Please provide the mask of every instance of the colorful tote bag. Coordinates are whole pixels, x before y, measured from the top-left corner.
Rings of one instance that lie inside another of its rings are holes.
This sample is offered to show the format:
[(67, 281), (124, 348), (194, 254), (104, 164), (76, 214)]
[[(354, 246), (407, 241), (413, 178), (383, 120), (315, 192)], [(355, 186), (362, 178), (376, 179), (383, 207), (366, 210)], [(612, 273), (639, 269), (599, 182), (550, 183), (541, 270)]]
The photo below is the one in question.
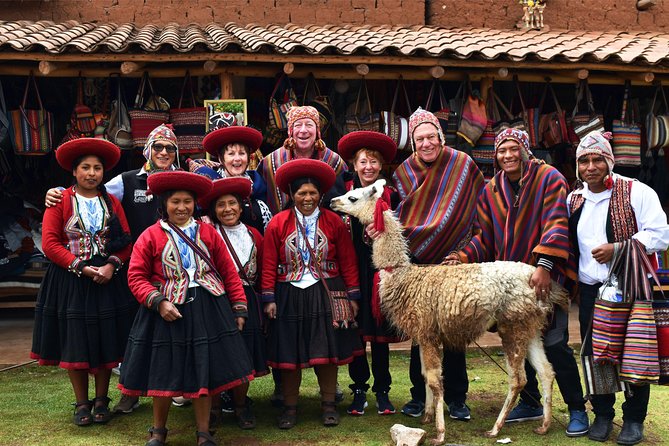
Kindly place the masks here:
[(379, 113), (372, 112), (372, 108), (370, 98), (365, 79), (362, 77), (359, 87), (355, 104), (352, 112), (346, 115), (345, 129), (345, 133), (361, 130), (375, 131), (380, 132), (381, 130), (381, 118)]
[(657, 384), (660, 376), (660, 366), (658, 356), (658, 348), (656, 326), (653, 309), (651, 301), (636, 300), (630, 313), (624, 340), (624, 347), (620, 371), (620, 377), (623, 381), (638, 385), (645, 384)]
[(612, 146), (616, 165), (627, 166), (641, 166), (641, 126), (635, 122), (634, 105), (629, 97), (631, 82), (626, 80), (621, 116), (620, 120), (614, 120), (612, 124), (612, 131), (613, 135)]
[(77, 91), (77, 99), (71, 116), (68, 130), (61, 143), (84, 137), (93, 137), (97, 124), (96, 119), (91, 109), (84, 103), (83, 94), (83, 80), (80, 76), (78, 80)]
[(483, 133), (488, 123), (486, 105), (478, 93), (472, 90), (471, 84), (468, 80), (468, 94), (463, 104), (462, 115), (457, 135), (464, 139), (470, 146), (474, 147)]
[(317, 81), (312, 73), (309, 73), (306, 80), (304, 90), (302, 104), (312, 106), (319, 112), (321, 135), (326, 135), (330, 128), (334, 118), (334, 113), (329, 96), (321, 94), (321, 92)]
[(298, 105), (297, 97), (289, 79), (286, 74), (281, 74), (275, 85), (270, 97), (269, 106), (269, 113), (268, 126), (275, 129), (283, 130), (287, 130), (288, 124), (288, 119), (287, 114), (289, 109)]
[[(457, 142), (457, 131), (459, 126), (462, 106), (462, 98), (465, 82), (461, 83), (454, 98), (449, 101), (446, 100), (442, 87), (438, 80), (434, 79), (429, 92), (425, 107), (425, 110), (431, 111), (438, 119), (444, 135), (446, 146), (455, 147)], [(438, 93), (439, 103), (438, 108), (432, 105)]]
[(381, 112), (382, 126), (383, 132), (393, 140), (397, 146), (398, 150), (411, 150), (411, 145), (409, 142), (408, 119), (400, 115), (395, 112), (400, 89), (402, 89), (409, 116), (411, 112), (411, 107), (408, 95), (401, 76), (398, 80), (390, 110)]
[[(133, 140), (131, 130), (131, 125), (130, 118), (123, 93), (122, 80), (120, 76), (117, 76), (116, 97), (112, 102), (109, 117), (109, 123), (106, 129), (106, 138), (124, 150), (129, 150), (133, 148)], [(109, 80), (111, 83), (111, 76)]]
[(539, 137), (541, 145), (548, 149), (564, 144), (570, 144), (565, 112), (561, 107), (556, 94), (551, 83), (547, 80), (546, 88), (550, 93), (554, 103), (555, 111), (549, 113), (541, 114), (539, 120)]
[(669, 300), (653, 300), (653, 307), (654, 315), (656, 326), (656, 332), (658, 347), (658, 355), (660, 374), (659, 383), (665, 385), (669, 384)]
[[(646, 119), (647, 142), (649, 150), (654, 150), (665, 149), (669, 147), (669, 108), (664, 90), (661, 84), (658, 83), (650, 111)], [(658, 94), (661, 93), (664, 106), (664, 113), (655, 112), (655, 106)]]
[[(22, 102), (18, 110), (13, 110), (9, 112), (10, 122), (11, 128), (10, 135), (14, 152), (18, 155), (43, 155), (53, 150), (53, 118), (51, 113), (44, 109), (33, 73), (31, 72), (27, 81)], [(34, 89), (38, 105), (38, 109), (31, 109), (27, 108), (28, 93), (31, 85)]]
[[(202, 144), (206, 129), (206, 111), (205, 107), (197, 107), (190, 72), (186, 72), (177, 108), (170, 109), (169, 118), (174, 128), (174, 132), (176, 136), (180, 154), (188, 154), (204, 152)], [(182, 107), (185, 89), (189, 89), (191, 100), (191, 107)]]
[[(134, 108), (129, 111), (131, 131), (133, 140), (133, 146), (139, 149), (143, 148), (151, 131), (162, 124), (168, 122), (170, 105), (166, 100), (155, 93), (148, 72), (144, 72), (135, 100)], [(146, 86), (150, 92), (150, 96), (145, 100), (144, 98), (147, 91)]]
[[(578, 144), (583, 137), (592, 131), (604, 132), (604, 120), (601, 114), (596, 113), (594, 103), (587, 79), (580, 81), (577, 87), (576, 104), (572, 112), (570, 122), (573, 129), (576, 140), (572, 141), (574, 144)], [(586, 99), (588, 112), (579, 112), (579, 104), (584, 99)]]

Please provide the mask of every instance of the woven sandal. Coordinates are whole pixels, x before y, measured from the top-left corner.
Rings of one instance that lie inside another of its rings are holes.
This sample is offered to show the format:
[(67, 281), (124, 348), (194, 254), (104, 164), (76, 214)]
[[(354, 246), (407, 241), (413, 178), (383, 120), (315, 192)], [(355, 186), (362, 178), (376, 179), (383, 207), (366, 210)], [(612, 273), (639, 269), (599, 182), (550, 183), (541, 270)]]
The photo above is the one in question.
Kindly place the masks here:
[(237, 423), (240, 429), (247, 430), (254, 429), (256, 426), (256, 418), (249, 404), (245, 405), (240, 407), (236, 407), (235, 414), (237, 419)]
[(285, 430), (293, 428), (296, 424), (297, 420), (297, 406), (290, 406), (284, 405), (284, 409), (277, 419), (277, 422), (279, 429), (285, 429)]
[(93, 422), (93, 417), (91, 413), (92, 401), (87, 400), (85, 401), (77, 402), (72, 404), (75, 406), (73, 418), (73, 423), (78, 426), (82, 427), (91, 425)]
[(321, 418), (324, 426), (329, 427), (333, 427), (339, 425), (340, 421), (340, 416), (336, 409), (336, 402), (321, 402), (322, 414)]
[(101, 396), (93, 399), (93, 420), (95, 423), (104, 424), (110, 421), (112, 414), (109, 408), (109, 404), (112, 400), (106, 396)]
[[(163, 427), (161, 428), (151, 427), (148, 431), (152, 437), (145, 444), (145, 446), (165, 446), (168, 429)], [(162, 437), (162, 441), (158, 438), (153, 437), (153, 435), (158, 435)]]
[(203, 438), (206, 440), (205, 441), (201, 443), (196, 443), (200, 446), (217, 446), (217, 444), (215, 441), (214, 437), (208, 432), (206, 432), (196, 431), (196, 438), (199, 442), (199, 438)]

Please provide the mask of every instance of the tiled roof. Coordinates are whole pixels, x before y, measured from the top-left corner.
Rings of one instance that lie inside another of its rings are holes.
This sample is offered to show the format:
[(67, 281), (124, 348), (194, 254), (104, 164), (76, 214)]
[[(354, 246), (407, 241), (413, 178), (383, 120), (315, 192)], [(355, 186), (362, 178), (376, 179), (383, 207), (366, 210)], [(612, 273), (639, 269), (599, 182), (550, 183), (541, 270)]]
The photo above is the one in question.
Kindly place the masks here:
[(669, 34), (654, 32), (606, 32), (501, 30), (478, 28), (457, 29), (426, 26), (398, 27), (394, 26), (314, 25), (241, 25), (236, 23), (199, 25), (195, 24), (186, 25), (170, 24), (163, 26), (150, 25), (138, 27), (131, 23), (120, 24), (67, 21), (62, 23), (17, 21), (0, 21), (0, 59), (3, 52), (44, 52), (52, 54), (71, 53), (176, 53), (199, 52), (328, 55), (357, 55), (410, 56), (461, 59), (526, 61), (599, 62), (605, 61), (616, 64), (655, 65), (669, 66)]

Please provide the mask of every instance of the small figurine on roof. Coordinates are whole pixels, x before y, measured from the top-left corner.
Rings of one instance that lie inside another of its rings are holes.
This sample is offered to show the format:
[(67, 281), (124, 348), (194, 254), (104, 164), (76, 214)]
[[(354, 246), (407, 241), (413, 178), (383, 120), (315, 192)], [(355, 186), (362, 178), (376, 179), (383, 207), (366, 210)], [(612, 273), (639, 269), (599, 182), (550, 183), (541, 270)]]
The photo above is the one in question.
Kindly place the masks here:
[(543, 11), (546, 5), (545, 0), (520, 0), (520, 4), (522, 4), (524, 14), (522, 20), (524, 28), (541, 29), (544, 27), (543, 16)]

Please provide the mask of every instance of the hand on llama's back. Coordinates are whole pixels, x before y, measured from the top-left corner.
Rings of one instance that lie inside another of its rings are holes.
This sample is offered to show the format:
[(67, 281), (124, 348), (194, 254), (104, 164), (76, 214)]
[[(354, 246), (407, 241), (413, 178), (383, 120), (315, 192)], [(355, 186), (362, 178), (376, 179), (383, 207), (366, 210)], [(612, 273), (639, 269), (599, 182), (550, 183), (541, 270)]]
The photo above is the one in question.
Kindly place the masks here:
[(376, 201), (382, 196), (386, 182), (382, 178), (371, 185), (364, 187), (354, 189), (341, 196), (332, 199), (330, 205), (334, 211), (346, 213), (356, 218), (362, 223), (366, 225), (372, 223), (374, 216), (374, 212)]

